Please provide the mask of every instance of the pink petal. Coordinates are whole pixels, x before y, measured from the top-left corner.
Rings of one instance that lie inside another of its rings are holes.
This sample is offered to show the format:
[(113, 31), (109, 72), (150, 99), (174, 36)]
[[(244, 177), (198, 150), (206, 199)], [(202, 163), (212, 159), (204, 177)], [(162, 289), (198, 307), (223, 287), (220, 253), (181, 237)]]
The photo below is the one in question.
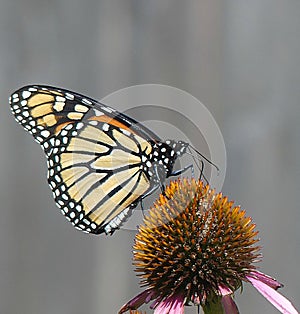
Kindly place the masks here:
[(252, 271), (248, 276), (248, 277), (251, 276), (251, 277), (260, 281), (266, 284), (272, 288), (276, 290), (281, 287), (283, 287), (283, 285), (273, 278), (261, 272), (257, 271)]
[(251, 276), (246, 276), (246, 277), (257, 290), (271, 303), (282, 313), (289, 314), (299, 314), (298, 312), (293, 306), (290, 301), (280, 294), (269, 285), (262, 281)]
[(155, 297), (154, 294), (154, 293), (151, 289), (147, 289), (136, 296), (124, 305), (123, 306), (119, 311), (118, 314), (121, 314), (131, 309), (135, 309), (139, 308), (142, 304), (147, 303)]
[(231, 289), (226, 286), (222, 284), (220, 284), (219, 287), (218, 286), (220, 292), (222, 296), (225, 296), (233, 293)]
[(177, 296), (172, 296), (167, 298), (161, 302), (160, 303), (155, 309), (154, 314), (166, 314), (164, 313), (173, 314), (184, 314), (184, 296), (182, 295), (175, 295)]
[(226, 294), (228, 295), (223, 296), (221, 301), (222, 303), (222, 305), (225, 311), (225, 314), (238, 314), (239, 312), (237, 306), (231, 296), (231, 295)]

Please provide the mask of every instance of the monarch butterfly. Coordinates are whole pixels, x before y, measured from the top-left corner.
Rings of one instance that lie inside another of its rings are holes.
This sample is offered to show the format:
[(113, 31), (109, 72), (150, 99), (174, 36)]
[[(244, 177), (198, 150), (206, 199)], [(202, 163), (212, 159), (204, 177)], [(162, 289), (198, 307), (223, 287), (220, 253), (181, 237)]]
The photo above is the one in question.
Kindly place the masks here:
[(80, 94), (59, 88), (39, 85), (31, 85), (22, 88), (13, 93), (9, 99), (12, 111), (17, 122), (34, 137), (35, 141), (41, 145), (47, 158), (48, 174), (48, 182), (53, 193), (54, 198), (63, 215), (78, 229), (87, 233), (98, 234), (102, 233), (111, 234), (131, 215), (132, 211), (142, 199), (161, 186), (166, 178), (174, 175), (173, 168), (176, 159), (186, 153), (189, 143), (171, 140), (163, 141), (150, 130), (136, 121), (112, 108)]

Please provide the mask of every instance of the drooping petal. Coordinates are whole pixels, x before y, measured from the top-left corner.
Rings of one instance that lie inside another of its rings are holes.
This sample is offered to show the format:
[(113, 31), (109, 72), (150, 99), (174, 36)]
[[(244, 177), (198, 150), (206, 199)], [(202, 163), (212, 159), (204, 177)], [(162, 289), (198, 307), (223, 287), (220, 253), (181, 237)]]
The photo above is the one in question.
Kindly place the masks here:
[(175, 295), (167, 298), (158, 304), (158, 305), (155, 309), (154, 314), (166, 314), (164, 313), (173, 314), (184, 314), (184, 296), (181, 294), (177, 295)]
[(283, 284), (280, 283), (275, 279), (263, 273), (256, 270), (255, 271), (251, 271), (251, 273), (246, 277), (251, 277), (260, 281), (266, 284), (272, 288), (276, 290), (279, 288), (283, 287)]
[(257, 290), (271, 303), (282, 313), (289, 314), (299, 314), (290, 301), (280, 294), (269, 285), (262, 281), (251, 276), (246, 276), (246, 277)]
[(119, 311), (118, 314), (121, 314), (131, 309), (138, 309), (142, 304), (147, 303), (155, 297), (154, 295), (155, 295), (154, 291), (150, 289), (147, 289), (136, 296), (124, 305), (123, 306)]
[(232, 298), (230, 294), (226, 294), (228, 295), (223, 296), (221, 301), (225, 312), (225, 314), (239, 314), (239, 311), (236, 304)]

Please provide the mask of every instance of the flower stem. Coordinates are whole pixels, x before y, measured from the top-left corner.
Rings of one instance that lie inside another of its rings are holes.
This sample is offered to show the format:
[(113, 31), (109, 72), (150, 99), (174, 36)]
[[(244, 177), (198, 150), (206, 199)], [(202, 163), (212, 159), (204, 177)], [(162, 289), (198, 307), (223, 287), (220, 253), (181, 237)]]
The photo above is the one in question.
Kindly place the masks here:
[(219, 296), (215, 295), (211, 300), (210, 298), (209, 302), (205, 302), (207, 303), (202, 307), (205, 314), (225, 314), (225, 312), (221, 302), (222, 298)]

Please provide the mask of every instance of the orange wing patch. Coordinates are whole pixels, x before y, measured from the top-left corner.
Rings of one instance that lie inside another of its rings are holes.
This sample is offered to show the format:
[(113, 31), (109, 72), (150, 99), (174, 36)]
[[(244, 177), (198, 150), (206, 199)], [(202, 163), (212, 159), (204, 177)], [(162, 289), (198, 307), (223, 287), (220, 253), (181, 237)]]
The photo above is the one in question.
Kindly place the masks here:
[(62, 123), (58, 125), (55, 129), (54, 134), (57, 135), (63, 128), (69, 124), (73, 123), (71, 121), (67, 121), (69, 122)]
[(89, 120), (93, 120), (101, 122), (107, 123), (116, 127), (129, 131), (131, 133), (135, 133), (128, 127), (124, 124), (117, 120), (106, 115), (103, 115), (99, 116), (94, 116), (90, 118), (89, 119)]

